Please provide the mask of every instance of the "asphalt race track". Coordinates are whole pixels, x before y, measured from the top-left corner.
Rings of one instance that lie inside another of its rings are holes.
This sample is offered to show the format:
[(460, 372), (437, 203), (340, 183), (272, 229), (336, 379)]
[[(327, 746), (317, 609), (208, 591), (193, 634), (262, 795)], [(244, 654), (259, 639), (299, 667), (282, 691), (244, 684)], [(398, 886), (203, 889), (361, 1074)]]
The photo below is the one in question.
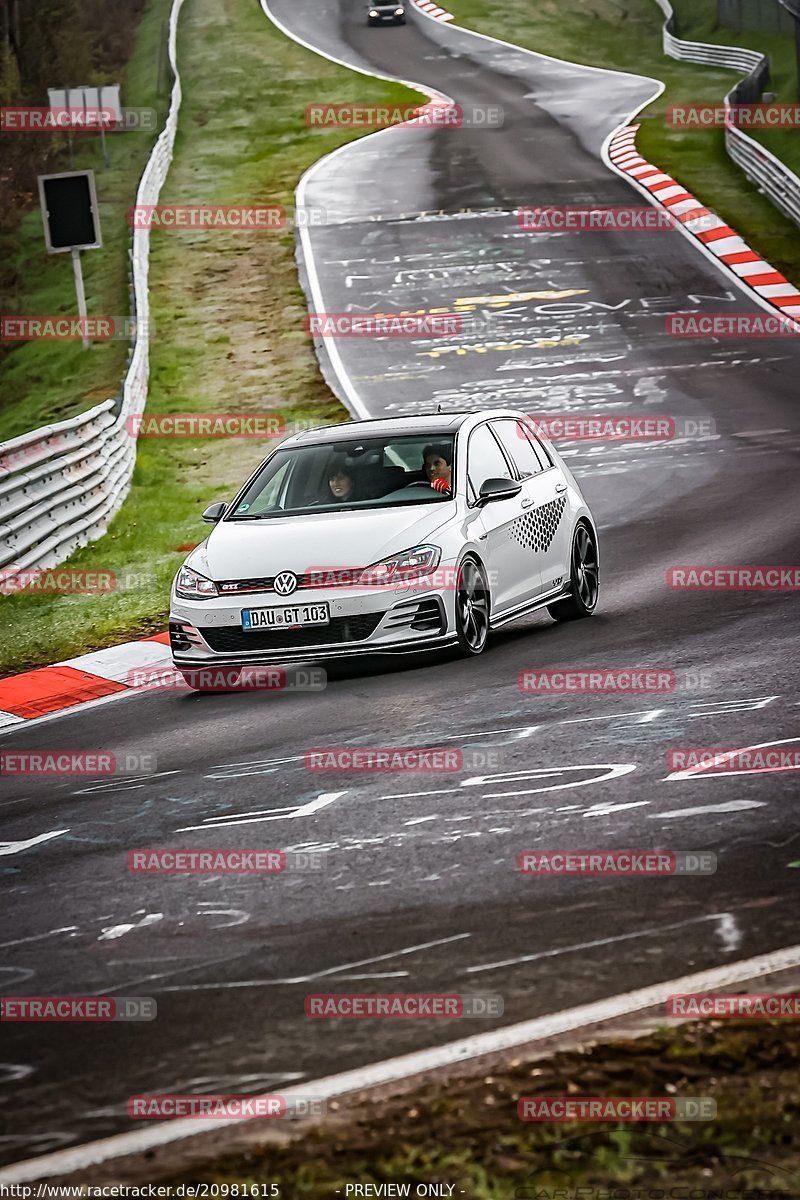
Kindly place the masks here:
[[(96, 750), (156, 755), (155, 777), (7, 782), (0, 805), (6, 824), (2, 871), (16, 917), (3, 942), (3, 994), (153, 996), (159, 1019), (147, 1024), (7, 1026), (1, 1070), (4, 1128), (0, 1150), (6, 1163), (129, 1128), (125, 1100), (135, 1092), (264, 1092), (797, 942), (797, 776), (789, 772), (667, 778), (670, 747), (736, 747), (799, 742), (795, 597), (792, 593), (670, 591), (665, 572), (676, 564), (796, 563), (800, 353), (791, 338), (702, 341), (667, 337), (664, 316), (672, 311), (759, 311), (689, 240), (674, 232), (538, 234), (517, 228), (517, 205), (645, 203), (600, 160), (602, 139), (655, 89), (651, 81), (591, 73), (497, 47), (415, 15), (405, 28), (367, 29), (362, 7), (275, 0), (274, 16), (337, 57), (440, 90), (463, 106), (501, 105), (502, 129), (390, 130), (325, 162), (308, 180), (306, 202), (326, 210), (328, 223), (311, 231), (321, 293), (327, 310), (388, 311), (440, 308), (464, 314), (465, 331), (450, 348), (423, 341), (343, 339), (336, 344), (349, 382), (372, 415), (508, 405), (536, 413), (670, 416), (687, 434), (662, 443), (560, 443), (601, 525), (602, 577), (600, 610), (592, 620), (558, 628), (544, 615), (498, 633), (482, 659), (340, 666), (323, 692), (202, 696), (161, 692), (136, 693), (4, 736), (2, 748)], [(329, 991), (488, 992), (503, 997), (503, 1017), (465, 1022), (311, 1022), (303, 1014), (306, 993)], [(515, 871), (521, 850), (636, 847), (716, 852), (716, 874), (654, 879), (530, 878)], [(325, 869), (272, 876), (136, 876), (127, 871), (127, 850), (147, 846), (315, 849), (327, 853)], [(449, 775), (318, 774), (304, 768), (303, 753), (315, 746), (451, 746), (464, 750), (465, 770)], [(678, 687), (663, 695), (534, 695), (519, 691), (521, 669), (543, 667), (654, 667), (676, 672)]]

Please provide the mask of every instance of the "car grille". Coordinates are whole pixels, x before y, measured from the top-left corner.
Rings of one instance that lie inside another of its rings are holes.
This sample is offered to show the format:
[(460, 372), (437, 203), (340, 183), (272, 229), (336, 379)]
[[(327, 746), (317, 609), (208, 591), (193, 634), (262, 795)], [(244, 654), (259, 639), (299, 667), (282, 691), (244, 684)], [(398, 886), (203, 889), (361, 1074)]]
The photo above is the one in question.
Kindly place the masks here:
[[(304, 573), (298, 576), (298, 585), (296, 591), (324, 587), (353, 586), (364, 571), (364, 567), (348, 568), (340, 568), (330, 567)], [(224, 581), (217, 582), (217, 586), (221, 595), (233, 595), (258, 592), (273, 592), (275, 576)]]
[(278, 631), (264, 630), (244, 632), (241, 627), (207, 627), (201, 629), (202, 635), (213, 651), (220, 652), (234, 652), (284, 650), (312, 647), (320, 645), (362, 641), (372, 634), (381, 620), (382, 612), (352, 616), (333, 618), (328, 625)]

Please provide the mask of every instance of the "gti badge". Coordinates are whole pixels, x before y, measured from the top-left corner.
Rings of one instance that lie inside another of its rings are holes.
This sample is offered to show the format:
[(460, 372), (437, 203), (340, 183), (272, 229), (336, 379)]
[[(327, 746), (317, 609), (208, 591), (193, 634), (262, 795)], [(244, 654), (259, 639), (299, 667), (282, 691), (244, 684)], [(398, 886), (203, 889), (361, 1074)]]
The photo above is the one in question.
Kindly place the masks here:
[(280, 595), (287, 596), (294, 592), (298, 585), (298, 581), (297, 576), (293, 573), (285, 570), (276, 576), (274, 582), (274, 591)]

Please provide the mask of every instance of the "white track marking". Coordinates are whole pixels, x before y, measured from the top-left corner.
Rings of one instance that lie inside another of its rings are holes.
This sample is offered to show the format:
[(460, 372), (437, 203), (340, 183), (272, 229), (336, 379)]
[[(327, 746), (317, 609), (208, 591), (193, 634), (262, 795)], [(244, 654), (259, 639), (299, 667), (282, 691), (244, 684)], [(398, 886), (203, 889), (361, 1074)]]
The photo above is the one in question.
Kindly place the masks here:
[(736, 812), (765, 806), (764, 802), (743, 799), (721, 803), (697, 806), (650, 814), (649, 819), (678, 819), (688, 816), (711, 814), (720, 814)]
[[(524, 789), (508, 792), (483, 792), (481, 798), (488, 799), (508, 798), (519, 796), (587, 786), (620, 778), (636, 770), (638, 764), (588, 764), (557, 768), (544, 768), (539, 772), (525, 772), (513, 773), (525, 778), (538, 777), (543, 778), (553, 774), (569, 771), (591, 770), (604, 770), (606, 774), (586, 779), (564, 782), (537, 788)], [(489, 783), (492, 777), (484, 777), (484, 783)]]
[(180, 832), (227, 828), (247, 824), (283, 820), (290, 820), (310, 815), (326, 807), (348, 793), (344, 791), (322, 793), (305, 805), (296, 807), (292, 810), (275, 810), (267, 815), (239, 817), (235, 815), (230, 817), (221, 817), (204, 824), (181, 828), (175, 831)]
[(2, 943), (0, 943), (0, 949), (10, 948), (20, 945), (38, 941), (64, 933), (70, 933), (77, 932), (79, 927), (75, 926), (69, 926), (67, 927), (61, 927), (41, 934), (25, 937)]
[(4, 841), (0, 842), (0, 856), (13, 855), (25, 850), (31, 847), (49, 841), (70, 831), (67, 829), (62, 829), (53, 831), (33, 837), (29, 839), (21, 841)]
[(783, 768), (742, 769), (729, 771), (718, 771), (714, 769), (718, 764), (723, 764), (741, 754), (760, 749), (800, 742), (800, 737), (794, 737), (737, 748), (714, 756), (711, 763), (703, 763), (672, 773), (665, 777), (665, 781), (736, 776), (744, 776), (768, 773), (781, 773), (800, 769), (797, 765)]
[(735, 914), (728, 912), (720, 915), (719, 926), (716, 932), (721, 940), (723, 948), (726, 953), (732, 953), (739, 948), (742, 938), (742, 933)]
[[(282, 1090), (287, 1100), (308, 1095), (329, 1100), (466, 1062), (481, 1056), (524, 1047), (567, 1033), (576, 1034), (587, 1027), (661, 1007), (671, 995), (717, 991), (800, 966), (800, 946), (793, 946), (746, 960), (742, 960), (568, 1009), (380, 1062)], [(0, 1184), (18, 1184), (77, 1172), (130, 1155), (143, 1154), (158, 1147), (205, 1133), (213, 1134), (226, 1125), (242, 1124), (235, 1120), (226, 1121), (189, 1119), (166, 1122), (80, 1146), (55, 1152), (0, 1169)]]
[(145, 914), (139, 921), (130, 923), (123, 923), (103, 929), (97, 939), (98, 941), (115, 940), (135, 929), (146, 928), (158, 923), (163, 920), (163, 913), (154, 913), (150, 914)]
[(385, 795), (377, 799), (410, 799), (436, 795), (448, 795), (466, 787), (485, 787), (490, 785), (547, 778), (571, 771), (600, 770), (607, 773), (593, 778), (506, 792), (481, 792), (481, 799), (506, 798), (581, 787), (622, 777), (637, 769), (637, 764), (584, 764), (562, 767), (547, 767), (471, 777), (450, 788)]
[(633, 801), (631, 802), (616, 804), (609, 804), (589, 809), (583, 813), (584, 817), (597, 817), (604, 816), (625, 810), (649, 805), (652, 801)]

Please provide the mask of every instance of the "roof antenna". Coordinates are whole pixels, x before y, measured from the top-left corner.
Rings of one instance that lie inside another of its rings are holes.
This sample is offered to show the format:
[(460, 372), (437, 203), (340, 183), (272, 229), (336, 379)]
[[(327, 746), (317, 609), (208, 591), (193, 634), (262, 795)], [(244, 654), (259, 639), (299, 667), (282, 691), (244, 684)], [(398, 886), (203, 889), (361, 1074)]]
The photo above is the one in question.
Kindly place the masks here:
[(442, 411), (442, 407), (441, 403), (437, 403), (437, 414), (440, 414)]

